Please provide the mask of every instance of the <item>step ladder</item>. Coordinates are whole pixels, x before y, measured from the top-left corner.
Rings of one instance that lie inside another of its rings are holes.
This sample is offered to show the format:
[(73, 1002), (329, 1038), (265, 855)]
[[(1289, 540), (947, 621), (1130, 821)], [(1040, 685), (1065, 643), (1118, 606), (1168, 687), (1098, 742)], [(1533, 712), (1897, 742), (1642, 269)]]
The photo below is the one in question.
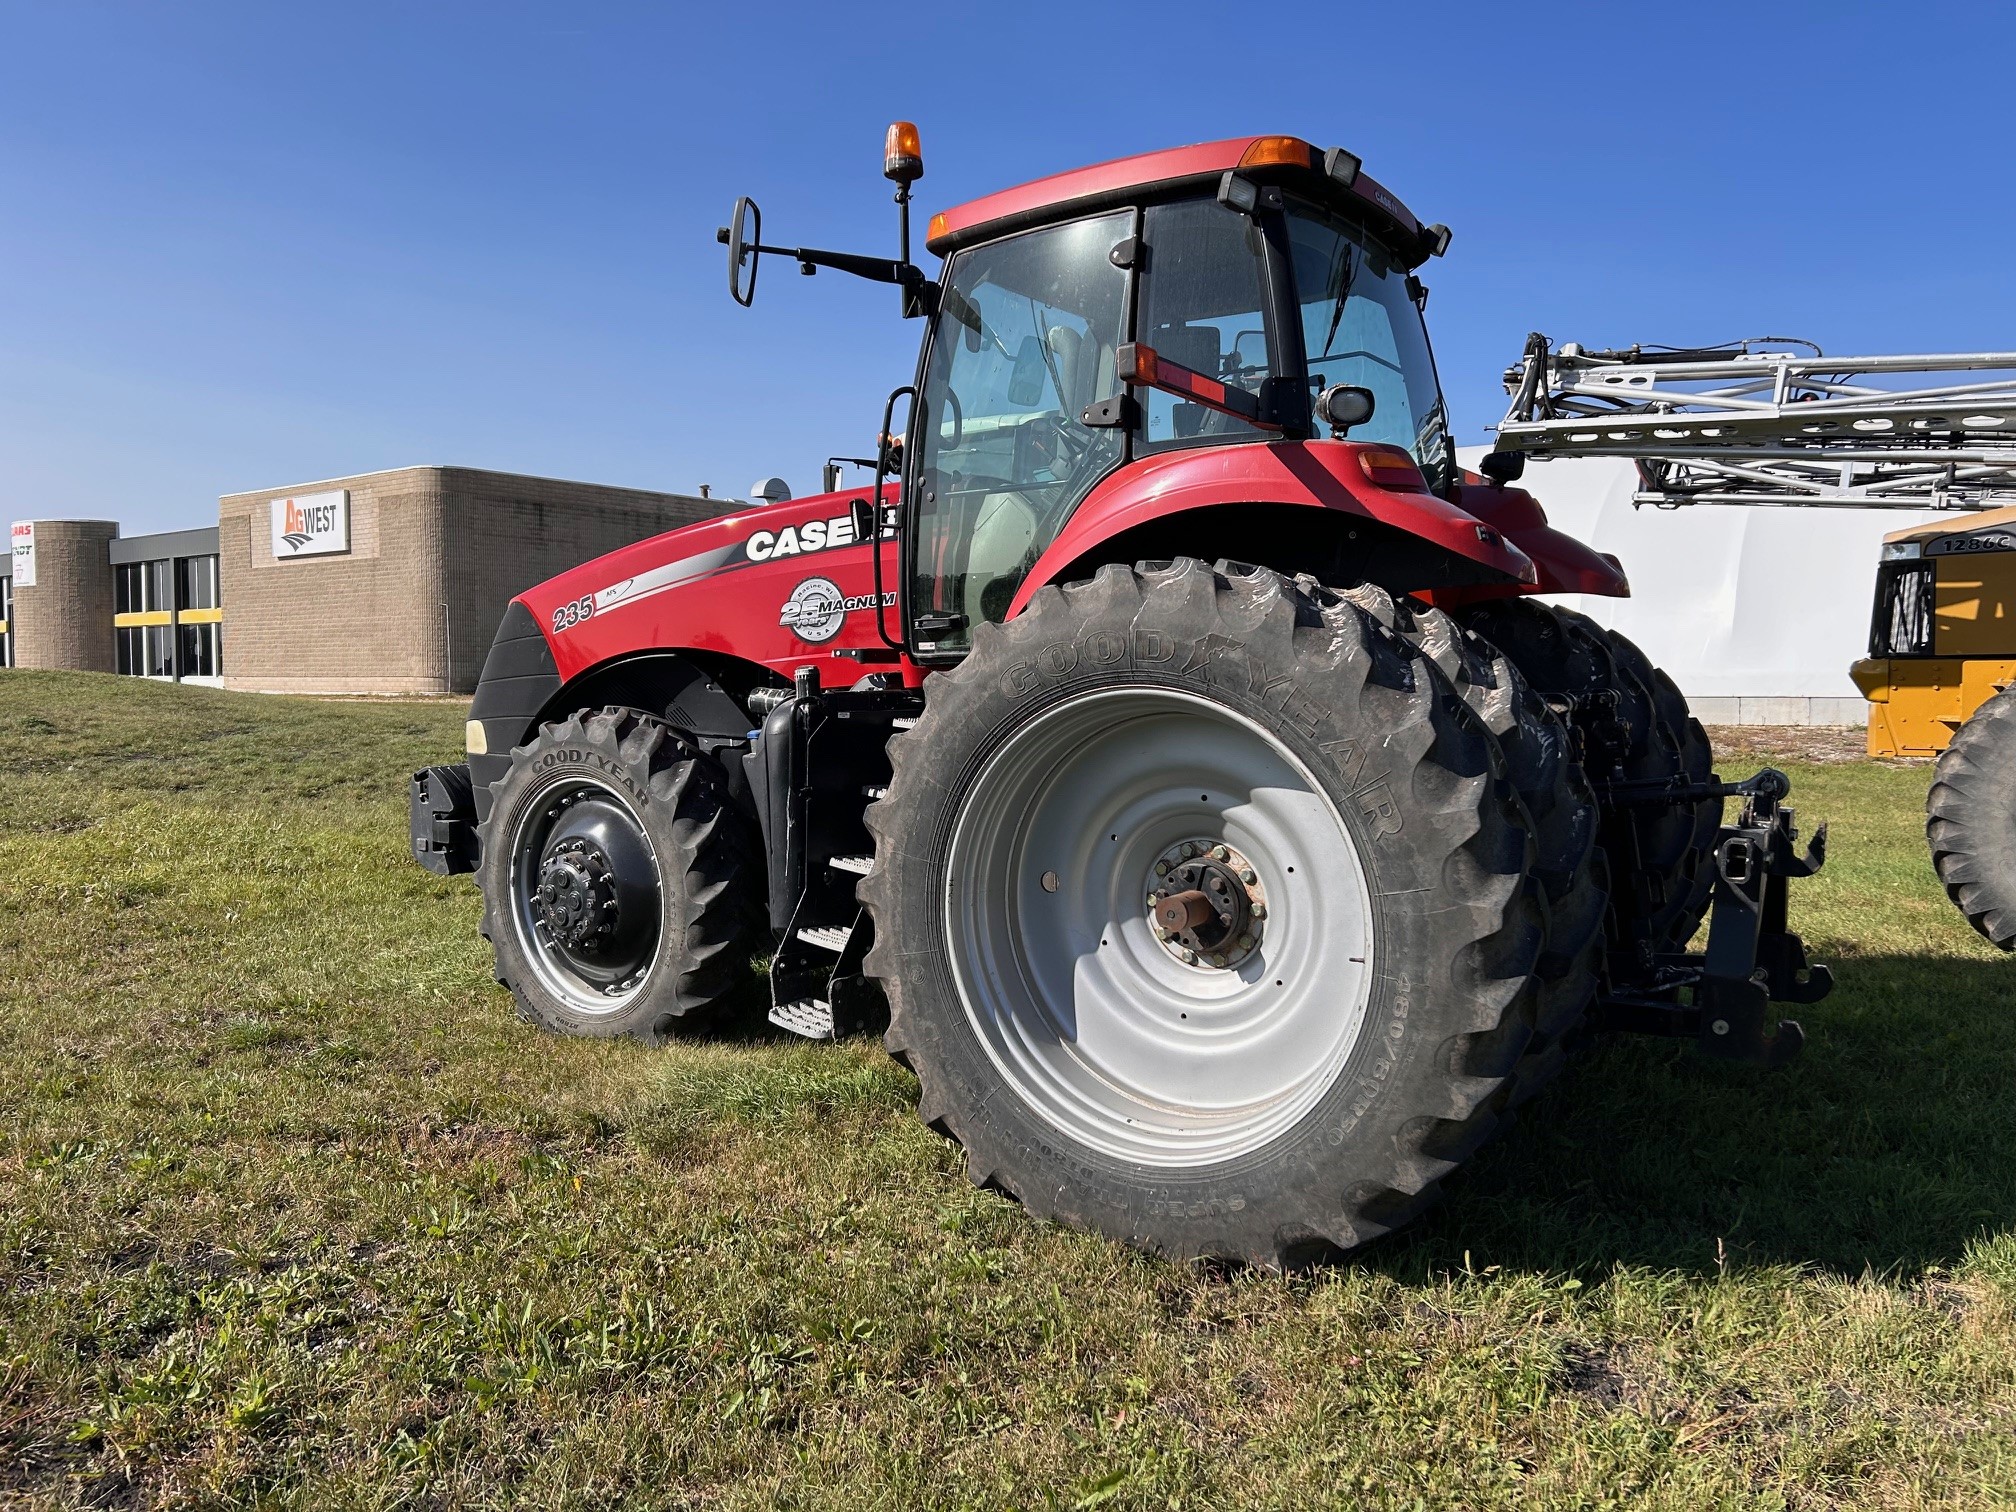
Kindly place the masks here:
[[(838, 1038), (839, 1026), (833, 1004), (836, 984), (844, 977), (859, 974), (869, 932), (866, 914), (856, 903), (846, 921), (803, 922), (795, 918), (771, 963), (773, 1006), (767, 1018), (773, 1025), (805, 1038), (827, 1040)], [(829, 857), (825, 865), (850, 879), (871, 873), (874, 859), (866, 854)], [(810, 889), (800, 904), (801, 915), (816, 895)]]

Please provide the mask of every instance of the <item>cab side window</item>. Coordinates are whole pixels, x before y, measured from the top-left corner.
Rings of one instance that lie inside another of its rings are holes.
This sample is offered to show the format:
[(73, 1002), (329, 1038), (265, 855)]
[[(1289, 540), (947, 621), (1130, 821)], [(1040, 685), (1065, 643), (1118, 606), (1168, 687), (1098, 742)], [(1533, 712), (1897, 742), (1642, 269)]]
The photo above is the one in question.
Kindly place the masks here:
[[(1149, 207), (1143, 221), (1148, 264), (1143, 278), (1137, 338), (1162, 358), (1259, 397), (1266, 379), (1277, 370), (1274, 340), (1265, 318), (1264, 241), (1253, 220), (1212, 200), (1192, 200)], [(1248, 441), (1264, 434), (1244, 421), (1153, 388), (1135, 390), (1143, 414), (1137, 450), (1150, 451), (1214, 441)]]

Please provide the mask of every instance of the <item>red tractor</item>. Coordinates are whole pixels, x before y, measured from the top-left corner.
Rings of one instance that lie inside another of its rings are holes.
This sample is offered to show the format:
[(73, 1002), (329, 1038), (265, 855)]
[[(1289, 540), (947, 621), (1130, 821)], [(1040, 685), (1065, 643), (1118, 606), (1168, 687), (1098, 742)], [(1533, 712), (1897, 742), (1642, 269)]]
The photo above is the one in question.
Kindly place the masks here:
[[(966, 1148), (971, 1174), (1049, 1215), (1161, 1252), (1282, 1264), (1360, 1244), (1407, 1221), (1594, 1024), (1693, 1037), (1712, 1055), (1780, 1063), (1800, 1039), (1767, 1005), (1825, 993), (1785, 920), (1785, 882), (1820, 863), (1798, 852), (1779, 774), (1724, 784), (1678, 690), (1627, 641), (1535, 594), (1628, 592), (1620, 565), (1552, 529), (1531, 495), (1457, 467), (1424, 324), (1419, 266), (1448, 246), (1342, 150), (1266, 135), (1160, 151), (1046, 178), (932, 216), (936, 278), (909, 260), (909, 187), (923, 172), (914, 127), (892, 127), (885, 164), (903, 219), (897, 259), (768, 246), (747, 199), (726, 229), (733, 296), (748, 304), (765, 255), (890, 283), (925, 329), (915, 380), (889, 396), (869, 486), (746, 510), (616, 551), (526, 592), (509, 606), (473, 698), (466, 764), (416, 774), (412, 841), (423, 864), (478, 874), (498, 974), (528, 1021), (560, 1033), (658, 1038), (732, 1002), (765, 951), (777, 1025), (817, 1039), (886, 1017), (886, 1046), (919, 1076), (922, 1118)], [(1687, 948), (1713, 902), (1705, 953)]]

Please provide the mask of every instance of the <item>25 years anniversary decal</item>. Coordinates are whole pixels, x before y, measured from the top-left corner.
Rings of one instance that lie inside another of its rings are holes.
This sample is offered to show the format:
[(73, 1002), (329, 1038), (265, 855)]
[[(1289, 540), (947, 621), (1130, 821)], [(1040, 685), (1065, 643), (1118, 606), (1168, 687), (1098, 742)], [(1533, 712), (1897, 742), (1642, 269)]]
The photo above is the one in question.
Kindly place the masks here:
[[(666, 563), (566, 603), (551, 612), (551, 631), (556, 635), (621, 605), (638, 601), (715, 572), (792, 557), (856, 546), (851, 513), (753, 532), (745, 539)], [(853, 608), (872, 606), (871, 594), (839, 611), (841, 618)], [(838, 619), (824, 636), (803, 636), (816, 644), (838, 631)], [(823, 612), (810, 620), (816, 626), (825, 624)], [(884, 531), (885, 540), (895, 535), (892, 526)], [(893, 605), (893, 594), (884, 599)]]
[[(812, 644), (820, 644), (832, 639), (840, 630), (848, 613), (877, 606), (877, 594), (844, 595), (836, 583), (825, 577), (811, 577), (800, 582), (783, 605), (779, 623), (793, 630), (800, 639)], [(888, 607), (896, 604), (896, 594), (891, 590), (880, 595), (881, 606)]]

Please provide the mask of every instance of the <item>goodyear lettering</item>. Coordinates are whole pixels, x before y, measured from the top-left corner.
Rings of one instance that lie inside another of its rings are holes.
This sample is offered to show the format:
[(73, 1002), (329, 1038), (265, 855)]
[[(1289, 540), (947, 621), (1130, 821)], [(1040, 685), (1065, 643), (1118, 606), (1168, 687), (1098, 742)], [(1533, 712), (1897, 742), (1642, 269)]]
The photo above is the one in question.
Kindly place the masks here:
[(1133, 638), (1133, 654), (1137, 664), (1162, 662), (1172, 658), (1176, 647), (1160, 632), (1151, 628), (1135, 626)]
[(1355, 789), (1366, 762), (1366, 754), (1357, 740), (1350, 737), (1321, 743), (1319, 748), (1334, 760), (1342, 774), (1347, 789)]
[(1390, 787), (1383, 777), (1356, 794), (1362, 812), (1372, 824), (1374, 838), (1397, 833), (1402, 829), (1402, 819)]
[(1038, 653), (1038, 659), (1053, 676), (1063, 676), (1068, 674), (1077, 666), (1078, 654), (1076, 646), (1068, 642), (1055, 642)]
[(1086, 647), (1089, 659), (1093, 665), (1104, 666), (1119, 661), (1126, 652), (1126, 643), (1119, 634), (1108, 631), (1098, 631), (1087, 640)]

